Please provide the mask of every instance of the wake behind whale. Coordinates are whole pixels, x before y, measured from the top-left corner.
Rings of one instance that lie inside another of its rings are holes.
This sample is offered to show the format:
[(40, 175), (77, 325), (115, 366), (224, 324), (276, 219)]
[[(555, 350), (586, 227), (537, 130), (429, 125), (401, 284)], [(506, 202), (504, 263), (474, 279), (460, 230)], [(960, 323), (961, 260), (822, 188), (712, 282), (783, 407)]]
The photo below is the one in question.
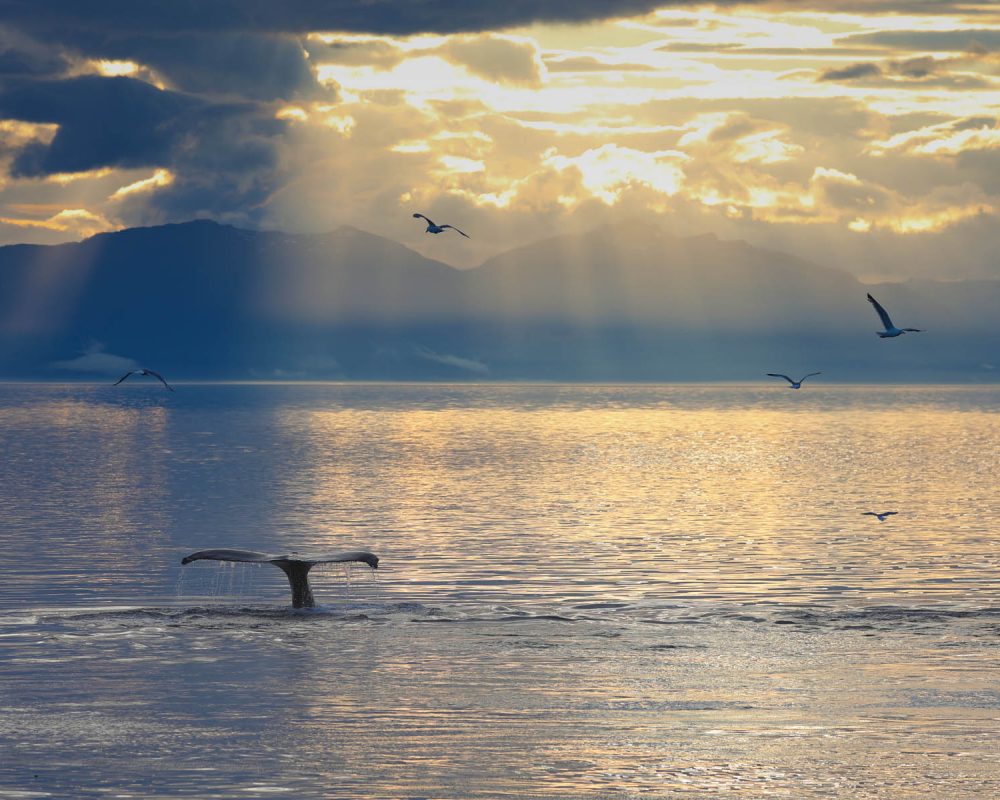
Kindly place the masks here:
[(310, 608), (315, 606), (315, 600), (308, 582), (308, 573), (314, 565), (328, 563), (347, 563), (356, 562), (365, 563), (373, 569), (377, 569), (380, 557), (368, 551), (348, 551), (330, 554), (300, 554), (295, 552), (281, 555), (272, 555), (254, 551), (231, 549), (208, 549), (193, 553), (181, 559), (181, 564), (185, 565), (198, 560), (209, 560), (250, 563), (270, 563), (282, 570), (288, 579), (292, 594), (292, 604), (294, 608)]

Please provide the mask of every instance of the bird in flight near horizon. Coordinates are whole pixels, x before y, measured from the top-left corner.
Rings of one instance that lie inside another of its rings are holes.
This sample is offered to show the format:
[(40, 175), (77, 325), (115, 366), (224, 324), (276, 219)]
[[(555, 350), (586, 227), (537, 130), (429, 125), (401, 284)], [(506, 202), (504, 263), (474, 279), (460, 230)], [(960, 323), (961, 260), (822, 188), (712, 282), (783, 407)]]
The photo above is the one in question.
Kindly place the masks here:
[(772, 373), (767, 373), (767, 376), (784, 378), (785, 380), (789, 382), (791, 389), (800, 389), (802, 382), (806, 380), (809, 377), (822, 374), (821, 372), (813, 372), (804, 376), (797, 381), (784, 374)]
[(427, 223), (426, 233), (438, 234), (443, 232), (447, 229), (451, 229), (454, 230), (466, 238), (471, 238), (461, 230), (449, 224), (438, 225), (421, 213), (413, 213), (413, 218), (423, 218)]
[(132, 375), (152, 376), (158, 379), (170, 391), (175, 391), (166, 381), (163, 376), (156, 372), (145, 368), (127, 371), (114, 385), (115, 387), (124, 381)]
[(907, 328), (898, 328), (892, 323), (891, 319), (886, 311), (878, 301), (868, 292), (867, 299), (873, 306), (885, 328), (885, 331), (877, 331), (876, 334), (881, 338), (891, 338), (899, 336), (906, 332), (923, 332), (923, 329)]
[(862, 515), (865, 516), (873, 516), (877, 518), (880, 522), (884, 522), (888, 516), (895, 515), (899, 512), (894, 511), (874, 512), (868, 511), (870, 512), (863, 512)]

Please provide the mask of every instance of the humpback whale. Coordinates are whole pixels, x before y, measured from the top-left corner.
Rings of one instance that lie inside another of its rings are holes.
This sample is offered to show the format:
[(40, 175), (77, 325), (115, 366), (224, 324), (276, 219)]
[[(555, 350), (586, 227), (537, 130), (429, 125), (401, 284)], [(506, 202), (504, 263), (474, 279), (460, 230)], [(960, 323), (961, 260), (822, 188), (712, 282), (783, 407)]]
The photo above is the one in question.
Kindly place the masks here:
[(315, 602), (308, 580), (308, 571), (317, 564), (359, 562), (365, 563), (373, 569), (377, 569), (380, 557), (368, 551), (348, 551), (330, 554), (301, 554), (294, 552), (282, 555), (272, 555), (253, 551), (229, 549), (209, 549), (196, 552), (182, 558), (181, 564), (185, 565), (197, 560), (210, 560), (255, 563), (270, 563), (282, 570), (288, 578), (292, 594), (292, 604), (294, 608), (313, 607)]

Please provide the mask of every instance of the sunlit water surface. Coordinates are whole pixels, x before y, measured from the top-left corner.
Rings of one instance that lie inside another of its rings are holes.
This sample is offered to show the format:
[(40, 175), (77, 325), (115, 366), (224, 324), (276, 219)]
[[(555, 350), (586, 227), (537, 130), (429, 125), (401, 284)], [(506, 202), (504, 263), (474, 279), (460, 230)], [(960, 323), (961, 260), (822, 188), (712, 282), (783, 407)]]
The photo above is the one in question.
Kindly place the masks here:
[[(975, 798), (1000, 796), (1000, 500), (1000, 388), (711, 386), (637, 387), (526, 386), (180, 385), (174, 395), (139, 383), (121, 387), (0, 385), (0, 797), (673, 798)], [(383, 558), (376, 577), (365, 567), (327, 569), (312, 578), (319, 609), (293, 612), (285, 579), (275, 568), (178, 562), (189, 551), (215, 546), (269, 551), (371, 549)], [(885, 524), (860, 514), (868, 510), (898, 510)]]

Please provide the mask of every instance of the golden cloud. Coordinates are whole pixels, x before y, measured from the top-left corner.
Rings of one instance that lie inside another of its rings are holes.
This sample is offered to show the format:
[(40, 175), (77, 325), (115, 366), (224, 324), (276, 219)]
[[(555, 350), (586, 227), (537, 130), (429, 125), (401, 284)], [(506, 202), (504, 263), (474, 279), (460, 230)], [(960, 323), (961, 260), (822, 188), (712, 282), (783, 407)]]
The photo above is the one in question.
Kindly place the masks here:
[(121, 229), (121, 225), (115, 225), (103, 216), (84, 209), (63, 209), (56, 214), (46, 219), (40, 219), (9, 217), (0, 217), (0, 223), (23, 228), (38, 228), (70, 234), (74, 238), (83, 239), (98, 233)]
[(1000, 129), (994, 119), (987, 118), (937, 124), (897, 134), (884, 140), (875, 142), (870, 146), (869, 151), (872, 155), (880, 156), (893, 151), (901, 151), (917, 155), (934, 156), (954, 156), (971, 151), (1000, 149)]
[(128, 196), (140, 193), (152, 191), (157, 188), (169, 185), (174, 182), (174, 176), (168, 169), (158, 169), (148, 178), (139, 180), (127, 185), (121, 187), (112, 194), (109, 199), (113, 201), (120, 200)]

